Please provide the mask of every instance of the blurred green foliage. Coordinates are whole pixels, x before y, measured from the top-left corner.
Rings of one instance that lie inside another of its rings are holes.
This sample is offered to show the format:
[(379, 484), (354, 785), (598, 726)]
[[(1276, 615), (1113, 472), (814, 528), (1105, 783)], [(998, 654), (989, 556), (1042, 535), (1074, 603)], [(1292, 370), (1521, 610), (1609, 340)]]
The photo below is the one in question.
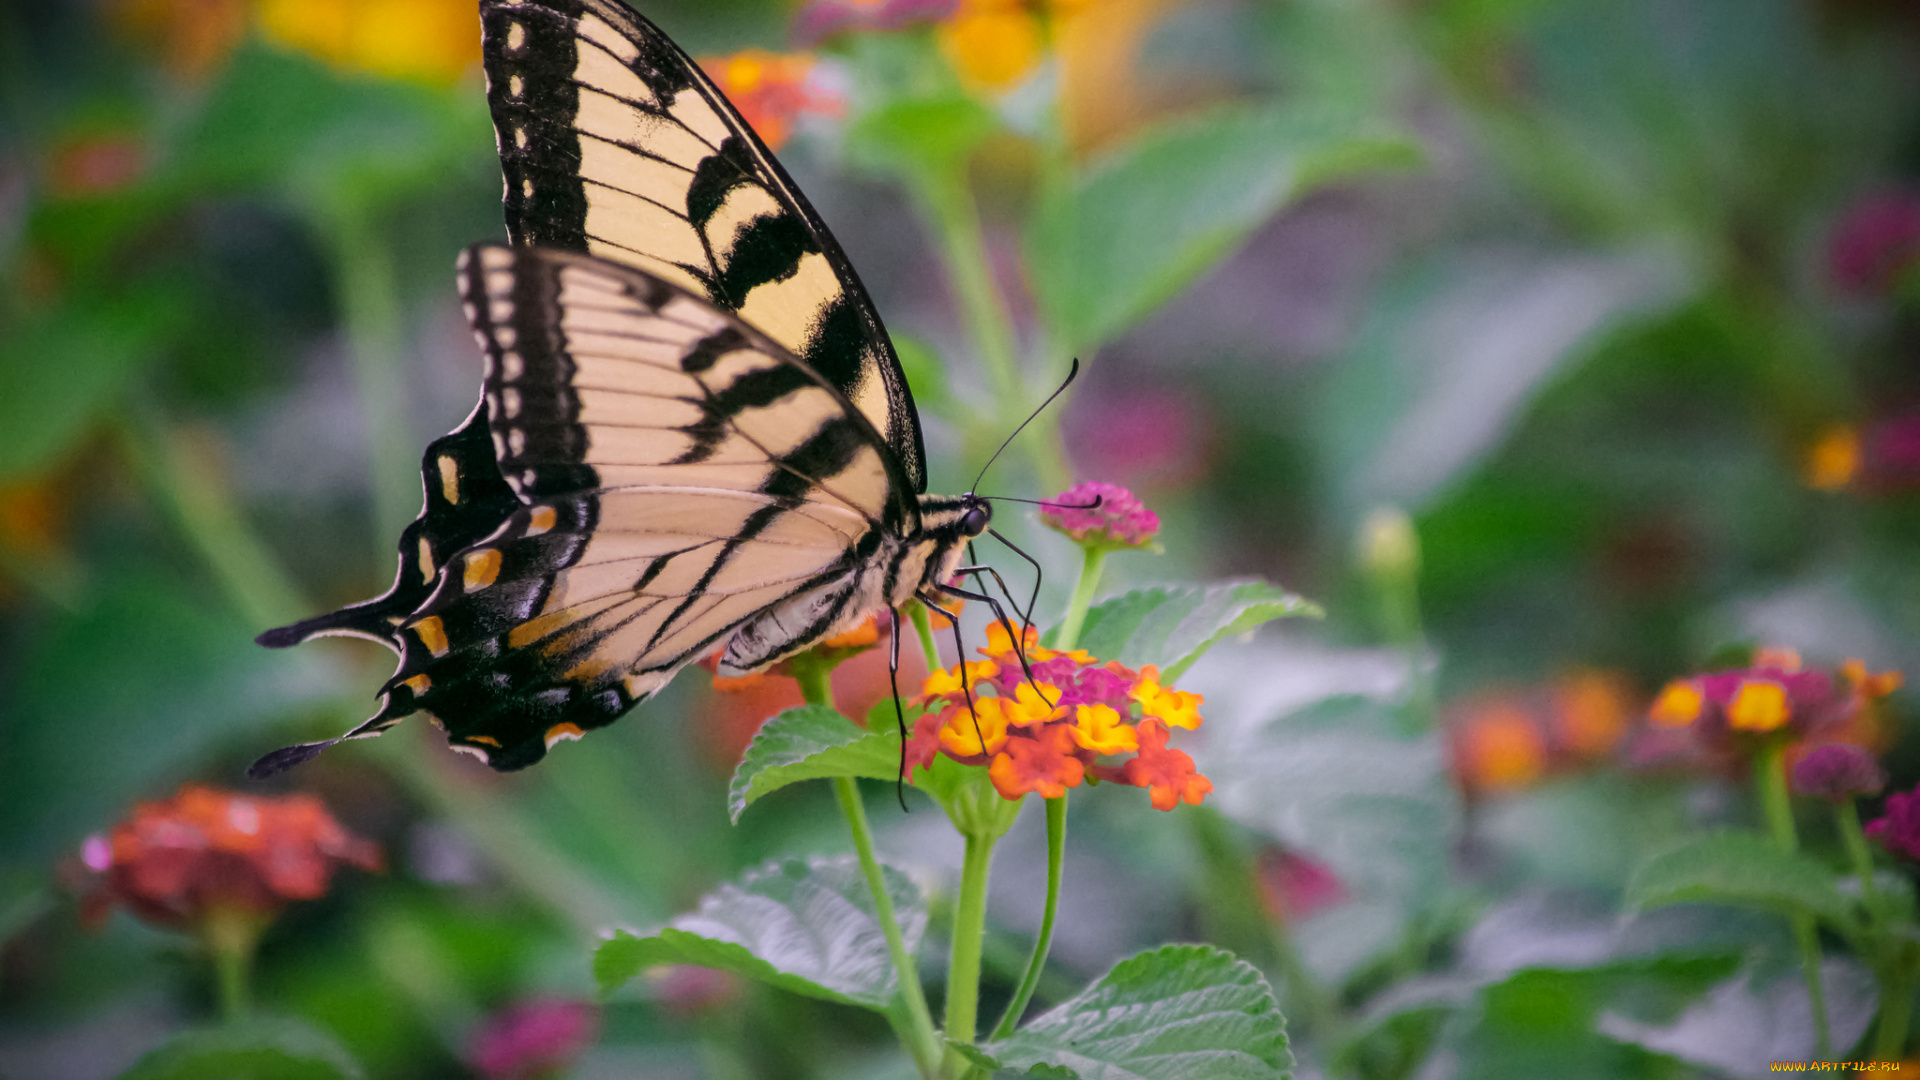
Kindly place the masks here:
[[(1115, 563), (1114, 589), (1258, 573), (1316, 599), (1329, 618), (1317, 628), (1223, 644), (1182, 685), (1207, 694), (1208, 741), (1193, 753), (1217, 786), (1209, 807), (1163, 815), (1136, 800), (1076, 796), (1068, 920), (1037, 1005), (1069, 1010), (985, 1054), (1030, 1066), (1057, 1052), (1047, 1033), (1069, 1027), (1074, 989), (1136, 949), (1202, 936), (1234, 949), (1279, 988), (1291, 1034), (1246, 1075), (1269, 1075), (1287, 1052), (1326, 1075), (1665, 1078), (1763, 1071), (1765, 1058), (1812, 1046), (1759, 1030), (1756, 1003), (1796, 991), (1783, 922), (1721, 916), (1710, 928), (1666, 909), (1620, 927), (1610, 913), (1670, 900), (1827, 913), (1836, 1038), (1865, 1038), (1871, 998), (1827, 819), (1801, 807), (1805, 852), (1756, 886), (1753, 859), (1671, 846), (1719, 827), (1751, 827), (1758, 798), (1743, 778), (1623, 765), (1625, 741), (1505, 787), (1477, 784), (1460, 743), (1488, 694), (1547, 693), (1574, 667), (1608, 671), (1628, 687), (1632, 710), (1733, 643), (1920, 673), (1920, 466), (1874, 460), (1872, 433), (1920, 419), (1920, 241), (1889, 232), (1891, 272), (1864, 286), (1843, 274), (1845, 224), (1873, 196), (1920, 198), (1920, 28), (1909, 5), (1868, 0), (1097, 0), (1051, 14), (1061, 42), (1017, 86), (995, 91), (957, 73), (936, 27), (841, 35), (820, 47), (847, 95), (782, 152), (874, 288), (928, 422), (937, 488), (959, 489), (1077, 356), (1087, 364), (1063, 414), (994, 468), (993, 492), (1040, 496), (1070, 478), (1128, 483), (1164, 516), (1166, 554)], [(502, 1005), (595, 993), (588, 946), (613, 925), (644, 934), (773, 859), (835, 858), (848, 847), (820, 785), (755, 789), (756, 806), (729, 821), (729, 775), (745, 740), (724, 703), (686, 676), (641, 714), (525, 773), (494, 777), (417, 724), (351, 745), (266, 789), (317, 792), (389, 862), (290, 911), (266, 936), (256, 981), (266, 1035), (239, 1048), (199, 1030), (212, 1010), (199, 959), (121, 914), (103, 932), (78, 925), (74, 860), (85, 838), (188, 779), (241, 787), (247, 761), (303, 737), (332, 736), (364, 715), (385, 655), (359, 644), (259, 651), (250, 638), (278, 622), (378, 592), (391, 572), (393, 536), (418, 511), (417, 453), (472, 401), (473, 354), (449, 287), (454, 252), (500, 233), (497, 166), (474, 71), (390, 79), (264, 40), (248, 0), (61, 2), (0, 10), (0, 1074), (14, 1077), (467, 1076), (470, 1035)], [(637, 978), (609, 998), (582, 1076), (898, 1077), (906, 1070), (876, 1017), (856, 1008), (729, 982), (719, 1004), (677, 1000), (668, 980)], [(1012, 994), (1039, 893), (1038, 824), (1028, 813), (1004, 846), (990, 914), (986, 1006)], [(1386, 625), (1354, 533), (1381, 504), (1405, 507), (1420, 539), (1419, 625)], [(792, 11), (764, 2), (651, 4), (645, 12), (698, 54), (785, 46)], [(936, 931), (959, 857), (874, 784), (882, 853), (924, 880)], [(1899, 791), (1920, 781), (1911, 692), (1896, 694), (1874, 733)], [(1169, 646), (1182, 627), (1130, 622), (1124, 597), (1087, 628), (1097, 653)], [(1020, 520), (1007, 529), (1048, 568), (1042, 612), (1058, 613), (1074, 550)], [(1809, 484), (1809, 457), (1829, 432), (1852, 431), (1866, 455), (1840, 483)], [(1282, 850), (1330, 869), (1342, 890), (1307, 905), (1274, 868)], [(1064, 29), (1068, 18), (1139, 23), (1103, 68)], [(209, 64), (182, 68), (182, 26), (233, 25)], [(1268, 599), (1173, 588), (1212, 617)], [(1074, 111), (1099, 101), (1119, 126), (1100, 140)], [(1252, 627), (1221, 617), (1197, 648)], [(1711, 1043), (1752, 1036), (1747, 1066)]]

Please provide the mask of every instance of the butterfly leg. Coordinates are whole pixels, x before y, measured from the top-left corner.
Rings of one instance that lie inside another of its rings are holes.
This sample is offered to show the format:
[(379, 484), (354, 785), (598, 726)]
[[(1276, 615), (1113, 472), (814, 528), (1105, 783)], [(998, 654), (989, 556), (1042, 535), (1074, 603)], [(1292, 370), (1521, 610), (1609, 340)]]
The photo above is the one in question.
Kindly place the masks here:
[[(1040, 693), (1024, 651), (1024, 631), (1016, 632), (1012, 622), (997, 599), (984, 592), (977, 593), (950, 585), (939, 585), (937, 589), (944, 594), (962, 599), (985, 603), (994, 613), (996, 619), (1008, 632), (1027, 681), (1035, 686), (1036, 693)], [(1058, 702), (1048, 701), (1049, 708), (1056, 706)], [(1046, 700), (1042, 692), (1042, 700)]]
[(904, 712), (898, 685), (898, 675), (900, 656), (900, 624), (899, 613), (896, 608), (889, 607), (891, 626), (891, 636), (889, 660), (889, 676), (900, 739), (900, 763), (896, 781), (896, 795), (903, 812), (910, 812), (904, 798), (904, 787), (907, 771), (906, 757), (908, 736), (904, 721)]
[(1026, 625), (1031, 626), (1031, 617), (1036, 606), (1041, 587), (1043, 574), (1041, 566), (1034, 558), (1009, 540), (995, 529), (989, 528), (987, 532), (1033, 567), (1036, 575), (1033, 589), (1026, 612)]
[(958, 612), (948, 610), (940, 605), (937, 598), (924, 590), (917, 597), (932, 610), (937, 611), (948, 619), (952, 628), (956, 647), (957, 665), (964, 694), (968, 704), (969, 715), (973, 720), (977, 740), (984, 754), (985, 750), (984, 734), (979, 730), (977, 714), (967, 675), (966, 662), (964, 658), (964, 641), (961, 634)]

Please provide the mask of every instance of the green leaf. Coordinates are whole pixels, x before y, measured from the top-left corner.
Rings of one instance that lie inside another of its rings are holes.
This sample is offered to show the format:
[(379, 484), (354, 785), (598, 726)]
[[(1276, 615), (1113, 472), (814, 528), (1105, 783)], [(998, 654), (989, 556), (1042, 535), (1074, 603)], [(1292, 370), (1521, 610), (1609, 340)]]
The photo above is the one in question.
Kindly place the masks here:
[(1046, 1066), (1071, 1069), (1088, 1080), (1270, 1080), (1288, 1075), (1292, 1062), (1283, 1018), (1268, 984), (1251, 965), (1209, 945), (1166, 946), (1122, 961), (1082, 993), (1041, 1016), (1010, 1038), (983, 1047), (1000, 1065), (1033, 1070)]
[[(884, 1010), (897, 991), (897, 980), (864, 878), (854, 856), (775, 861), (704, 897), (696, 912), (681, 916), (650, 936), (618, 931), (595, 952), (594, 974), (603, 991), (610, 992), (651, 966), (692, 964), (733, 972), (809, 997)], [(918, 888), (905, 874), (883, 865), (882, 871), (907, 950), (916, 949), (926, 927), (926, 909)]]
[(1089, 609), (1078, 645), (1104, 660), (1116, 659), (1129, 666), (1159, 665), (1163, 682), (1172, 683), (1208, 650), (1226, 638), (1246, 633), (1273, 619), (1298, 616), (1322, 617), (1319, 606), (1262, 580), (1248, 579), (1201, 586), (1161, 586), (1138, 589), (1107, 600)]
[(309, 1026), (294, 1021), (255, 1018), (240, 1026), (183, 1032), (140, 1058), (119, 1080), (359, 1080), (364, 1074), (358, 1065), (331, 1039)]
[(781, 787), (807, 780), (846, 776), (893, 781), (899, 770), (900, 739), (896, 730), (868, 732), (827, 706), (808, 704), (787, 710), (767, 721), (753, 738), (733, 776), (729, 791), (729, 812), (735, 823), (750, 803)]
[[(1213, 738), (1194, 751), (1199, 769), (1215, 782), (1214, 801), (1222, 813), (1329, 867), (1356, 899), (1318, 918), (1343, 921), (1347, 932), (1303, 935), (1301, 946), (1308, 963), (1332, 972), (1366, 960), (1362, 946), (1388, 947), (1408, 918), (1431, 907), (1444, 891), (1462, 820), (1459, 795), (1448, 774), (1445, 745), (1438, 734), (1409, 735), (1396, 714), (1398, 702), (1384, 695), (1344, 694), (1268, 719), (1258, 714), (1235, 715), (1230, 695), (1209, 703)], [(1355, 658), (1323, 653), (1297, 661), (1264, 663), (1259, 669), (1266, 686), (1312, 677), (1324, 685), (1329, 672), (1353, 667)]]
[(1739, 954), (1723, 953), (1694, 956), (1670, 956), (1628, 960), (1575, 970), (1526, 968), (1481, 991), (1478, 1008), (1455, 1041), (1462, 1076), (1498, 1080), (1550, 1076), (1572, 1080), (1614, 1080), (1618, 1078), (1668, 1078), (1690, 1074), (1670, 1059), (1600, 1033), (1602, 1015), (1669, 1021), (1739, 967)]
[(968, 156), (1000, 126), (992, 110), (967, 95), (955, 94), (899, 99), (863, 115), (847, 131), (848, 154), (862, 166), (893, 174), (933, 177), (950, 174), (964, 165)]
[(1368, 123), (1329, 113), (1231, 107), (1191, 116), (1152, 129), (1079, 176), (1053, 183), (1043, 194), (1027, 232), (1028, 279), (1051, 329), (1067, 354), (1089, 351), (1119, 335), (1235, 249), (1244, 237), (1289, 201), (1313, 186), (1362, 170), (1412, 163), (1416, 152), (1404, 138)]
[(157, 286), (113, 297), (70, 303), (6, 336), (0, 347), (0, 430), (8, 434), (0, 443), (0, 480), (35, 473), (54, 464), (118, 398), (143, 366), (161, 357), (166, 338), (179, 326), (183, 300), (172, 289)]
[(1810, 914), (1849, 934), (1857, 932), (1852, 899), (1839, 888), (1839, 875), (1803, 853), (1785, 850), (1762, 834), (1740, 831), (1727, 831), (1693, 838), (1648, 859), (1635, 870), (1625, 890), (1625, 907), (1634, 911), (1680, 903), (1713, 903), (1761, 909), (1790, 915)]
[(129, 792), (156, 792), (193, 774), (205, 775), (210, 756), (225, 746), (250, 757), (279, 737), (266, 726), (298, 705), (330, 698), (341, 684), (336, 658), (296, 649), (292, 654), (264, 651), (250, 640), (259, 628), (236, 615), (193, 576), (124, 556), (120, 565), (93, 581), (86, 607), (44, 620), (13, 657), (12, 681), (0, 694), (0, 830), (10, 838), (9, 861), (49, 860), (124, 811)]

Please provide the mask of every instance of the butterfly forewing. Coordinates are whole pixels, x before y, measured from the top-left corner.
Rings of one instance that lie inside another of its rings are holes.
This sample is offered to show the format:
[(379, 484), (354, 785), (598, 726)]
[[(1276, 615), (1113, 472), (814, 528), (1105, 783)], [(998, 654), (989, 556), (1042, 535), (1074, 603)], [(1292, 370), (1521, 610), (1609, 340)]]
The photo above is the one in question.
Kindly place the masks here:
[(804, 361), (861, 410), (898, 459), (913, 493), (925, 489), (923, 442), (903, 374), (879, 318), (842, 250), (766, 148), (691, 60), (653, 25), (613, 0), (482, 0), (483, 59), (503, 171), (508, 234), (515, 243), (584, 252), (639, 268), (732, 312)]

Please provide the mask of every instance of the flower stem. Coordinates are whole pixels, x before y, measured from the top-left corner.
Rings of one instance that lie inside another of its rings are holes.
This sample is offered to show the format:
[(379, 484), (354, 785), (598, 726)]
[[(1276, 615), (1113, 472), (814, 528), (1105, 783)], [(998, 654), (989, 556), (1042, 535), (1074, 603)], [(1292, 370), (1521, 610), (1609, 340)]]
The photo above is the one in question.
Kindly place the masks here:
[[(1017, 342), (1008, 305), (991, 269), (977, 208), (963, 162), (957, 162), (949, 169), (925, 176), (918, 185), (921, 197), (937, 227), (941, 251), (968, 331), (994, 393), (997, 415), (1012, 424), (1028, 411), (1025, 387), (1015, 365)], [(1057, 428), (1057, 408), (1033, 419), (1024, 445), (1046, 488), (1058, 490), (1070, 482)]]
[(255, 948), (265, 921), (250, 913), (234, 908), (217, 908), (208, 912), (202, 927), (202, 936), (215, 968), (218, 1007), (223, 1021), (231, 1025), (243, 1021), (250, 1012), (250, 974)]
[(933, 635), (928, 607), (917, 601), (912, 601), (907, 606), (908, 615), (917, 633), (925, 658), (929, 675), (942, 668), (936, 643)]
[(1870, 918), (1877, 922), (1879, 917), (1879, 898), (1874, 880), (1872, 860), (1854, 800), (1844, 797), (1835, 804), (1836, 826), (1853, 867), (1861, 882), (1862, 898)]
[(1042, 921), (1026, 968), (1017, 990), (989, 1037), (995, 1040), (1010, 1037), (1027, 1008), (1043, 973), (1048, 956), (1058, 907), (1063, 868), (1066, 827), (1067, 795), (1045, 800), (1047, 829), (1047, 879)]
[(961, 1043), (971, 1043), (975, 1039), (982, 944), (984, 938), (987, 889), (991, 856), (997, 837), (984, 833), (967, 833), (961, 884), (954, 917), (945, 1010), (945, 1032), (948, 1039)]
[(392, 541), (420, 511), (417, 446), (407, 423), (404, 366), (407, 352), (405, 324), (392, 247), (375, 218), (377, 214), (360, 200), (342, 197), (325, 202), (316, 211), (320, 226), (333, 240), (333, 277), (367, 431), (370, 455), (375, 569), (388, 573), (393, 559)]
[[(942, 1054), (940, 1038), (935, 1030), (913, 958), (906, 948), (878, 860), (875, 856), (871, 831), (855, 779), (843, 776), (831, 778), (836, 799), (849, 827), (864, 878), (869, 889), (906, 1008), (907, 1022), (904, 1030), (895, 1027), (920, 1073), (931, 1080), (938, 1075)], [(834, 708), (830, 680), (830, 667), (811, 654), (802, 653), (789, 663), (806, 702)]]
[(1107, 552), (1103, 547), (1088, 546), (1083, 549), (1084, 555), (1081, 573), (1064, 619), (1060, 627), (1053, 647), (1062, 651), (1070, 651), (1076, 648), (1086, 615), (1098, 586)]
[(308, 606), (265, 542), (247, 520), (206, 447), (197, 448), (186, 432), (170, 427), (149, 409), (136, 408), (127, 413), (119, 429), (123, 451), (185, 540), (201, 556), (213, 578), (233, 606), (252, 625), (264, 628), (297, 618)]
[(1881, 982), (1881, 1003), (1878, 1028), (1875, 1038), (1874, 1057), (1880, 1060), (1899, 1061), (1905, 1047), (1916, 987), (1915, 973), (1909, 970), (1900, 970)]
[[(1756, 759), (1756, 783), (1771, 836), (1786, 851), (1797, 850), (1797, 839), (1788, 792), (1784, 759), (1785, 743), (1777, 739), (1767, 742)], [(1820, 968), (1821, 956), (1815, 924), (1812, 915), (1801, 913), (1791, 918), (1795, 938), (1798, 945), (1813, 1016), (1816, 1039), (1816, 1056), (1824, 1059), (1831, 1056), (1831, 1040)]]

